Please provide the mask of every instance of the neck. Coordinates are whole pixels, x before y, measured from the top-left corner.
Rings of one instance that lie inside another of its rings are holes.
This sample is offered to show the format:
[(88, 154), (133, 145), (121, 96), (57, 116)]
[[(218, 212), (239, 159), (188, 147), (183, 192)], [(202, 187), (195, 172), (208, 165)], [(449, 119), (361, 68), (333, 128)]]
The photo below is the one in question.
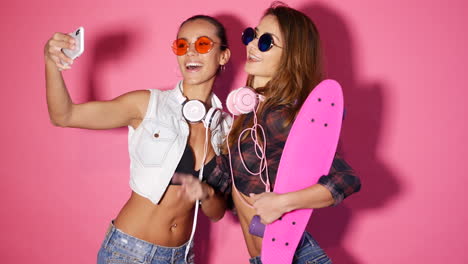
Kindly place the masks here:
[(265, 87), (269, 80), (270, 82), (271, 78), (272, 77), (268, 77), (254, 76), (252, 84), (253, 87), (252, 88), (256, 89), (260, 87)]
[(183, 84), (182, 84), (183, 88), (183, 95), (188, 98), (186, 99), (193, 100), (199, 100), (205, 103), (209, 103), (208, 101), (212, 92), (213, 85), (213, 81), (206, 82), (199, 84), (187, 84), (184, 79)]

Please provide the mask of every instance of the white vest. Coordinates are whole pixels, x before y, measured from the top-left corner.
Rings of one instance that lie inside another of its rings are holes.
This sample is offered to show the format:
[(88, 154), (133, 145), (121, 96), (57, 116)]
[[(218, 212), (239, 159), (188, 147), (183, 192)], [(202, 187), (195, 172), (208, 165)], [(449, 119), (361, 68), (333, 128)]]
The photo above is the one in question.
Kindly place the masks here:
[[(145, 117), (136, 130), (129, 126), (129, 133), (128, 137), (130, 161), (130, 186), (133, 191), (142, 196), (145, 197), (155, 204), (159, 203), (161, 198), (165, 192), (184, 152), (186, 146), (189, 133), (189, 127), (185, 119), (182, 114), (182, 107), (181, 102), (184, 98), (182, 92), (178, 87), (179, 83), (174, 89), (165, 91), (155, 89), (151, 89), (150, 98)], [(232, 119), (228, 114), (223, 113), (221, 121), (212, 132), (211, 143), (216, 155), (220, 155), (220, 148), (224, 141), (226, 134), (232, 123)], [(214, 92), (211, 96), (211, 103), (213, 107), (222, 108), (222, 104)]]

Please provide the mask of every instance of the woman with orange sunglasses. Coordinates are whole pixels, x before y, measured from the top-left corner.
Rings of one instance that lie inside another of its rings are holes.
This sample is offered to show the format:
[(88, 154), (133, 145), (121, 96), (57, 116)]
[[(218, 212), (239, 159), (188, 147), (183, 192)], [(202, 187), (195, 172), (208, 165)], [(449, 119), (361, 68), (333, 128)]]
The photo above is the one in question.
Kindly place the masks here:
[[(189, 18), (181, 24), (172, 48), (176, 56), (183, 78), (172, 90), (165, 91), (155, 90), (142, 90), (129, 92), (109, 101), (97, 101), (75, 104), (69, 96), (61, 71), (69, 69), (73, 61), (63, 53), (62, 49), (75, 49), (74, 39), (67, 34), (57, 33), (47, 42), (44, 49), (45, 59), (47, 102), (51, 121), (55, 126), (91, 129), (108, 129), (129, 126), (130, 182), (131, 196), (110, 225), (98, 256), (98, 263), (151, 263), (155, 264), (172, 263), (193, 263), (193, 253), (191, 247), (199, 201), (203, 212), (212, 220), (217, 221), (223, 217), (225, 210), (225, 199), (220, 193), (225, 190), (216, 190), (210, 185), (216, 185), (202, 175), (210, 175), (216, 163), (214, 157), (220, 154), (220, 147), (231, 121), (221, 110), (223, 106), (212, 90), (219, 68), (227, 63), (230, 57), (225, 30), (222, 24), (212, 17), (199, 15)], [(203, 183), (188, 196), (180, 196), (184, 191), (181, 186), (182, 182), (186, 183), (196, 179), (203, 179)]]

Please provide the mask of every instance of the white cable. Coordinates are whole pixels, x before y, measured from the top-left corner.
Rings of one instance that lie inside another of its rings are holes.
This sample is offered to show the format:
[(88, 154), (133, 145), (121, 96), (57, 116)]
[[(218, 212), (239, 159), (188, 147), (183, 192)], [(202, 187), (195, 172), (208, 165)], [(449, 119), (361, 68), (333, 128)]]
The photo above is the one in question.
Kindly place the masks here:
[[(190, 250), (190, 246), (192, 242), (195, 233), (197, 222), (199, 203), (200, 201), (197, 199), (195, 203), (195, 208), (194, 217), (191, 234), (190, 238), (186, 247), (185, 256), (185, 261), (188, 262), (187, 258)], [(208, 150), (208, 128), (206, 128), (205, 133), (204, 153), (203, 156), (202, 165), (199, 172), (199, 177), (198, 177), (200, 181), (201, 182), (203, 178), (203, 172)]]

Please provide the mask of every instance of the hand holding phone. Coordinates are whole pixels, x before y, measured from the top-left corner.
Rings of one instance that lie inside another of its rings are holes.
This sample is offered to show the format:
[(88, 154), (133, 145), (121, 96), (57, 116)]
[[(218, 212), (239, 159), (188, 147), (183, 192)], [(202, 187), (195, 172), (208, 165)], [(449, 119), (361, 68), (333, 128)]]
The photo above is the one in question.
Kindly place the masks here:
[(84, 51), (84, 29), (83, 27), (79, 27), (78, 29), (68, 35), (72, 36), (75, 40), (75, 49), (72, 50), (68, 49), (62, 49), (63, 53), (68, 57), (74, 60), (75, 59), (81, 55)]

